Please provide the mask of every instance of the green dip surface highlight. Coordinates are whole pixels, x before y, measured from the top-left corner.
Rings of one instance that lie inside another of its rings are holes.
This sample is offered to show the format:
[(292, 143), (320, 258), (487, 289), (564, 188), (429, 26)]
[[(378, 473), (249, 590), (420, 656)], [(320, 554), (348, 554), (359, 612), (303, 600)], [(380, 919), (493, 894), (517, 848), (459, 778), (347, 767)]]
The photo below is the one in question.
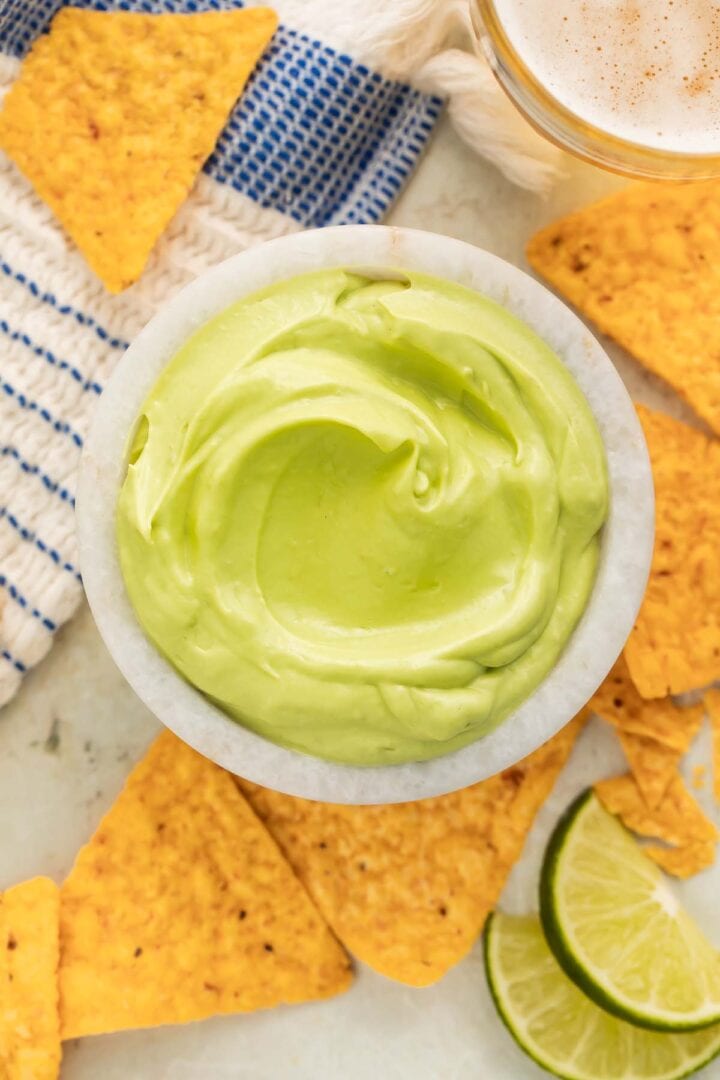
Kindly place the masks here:
[(424, 760), (464, 746), (494, 728), (534, 690), (554, 666), (588, 602), (596, 571), (600, 530), (608, 512), (608, 483), (603, 443), (585, 398), (562, 362), (538, 336), (501, 306), (470, 290), (417, 272), (402, 273), (401, 280), (376, 280), (341, 270), (325, 270), (283, 281), (236, 303), (199, 330), (168, 363), (146, 400), (132, 440), (116, 518), (120, 561), (130, 600), (147, 635), (182, 675), (239, 722), (276, 743), (333, 761), (366, 766)]

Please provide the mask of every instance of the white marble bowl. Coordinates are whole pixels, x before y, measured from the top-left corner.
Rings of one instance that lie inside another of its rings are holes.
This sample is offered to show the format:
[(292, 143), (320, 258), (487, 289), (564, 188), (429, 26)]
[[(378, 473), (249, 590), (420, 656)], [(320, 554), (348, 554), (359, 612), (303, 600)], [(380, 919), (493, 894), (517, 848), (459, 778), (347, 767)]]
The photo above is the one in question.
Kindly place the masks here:
[[(83, 580), (97, 626), (113, 658), (137, 694), (163, 723), (203, 754), (237, 774), (271, 788), (317, 800), (362, 804), (406, 801), (438, 795), (479, 781), (518, 761), (556, 733), (587, 701), (616, 660), (633, 625), (644, 591), (652, 553), (654, 512), (652, 480), (646, 446), (633, 405), (611, 361), (580, 320), (559, 300), (526, 274), (491, 254), (454, 239), (428, 233), (381, 226), (348, 226), (295, 234), (275, 240), (231, 258), (186, 287), (152, 319), (126, 352), (102, 397), (82, 459), (78, 506), (78, 523)], [(598, 575), (587, 609), (555, 668), (534, 693), (496, 729), (465, 748), (428, 762), (378, 767), (351, 767), (333, 764), (277, 746), (236, 723), (187, 683), (145, 637), (134, 615), (123, 584), (115, 543), (115, 508), (126, 465), (126, 445), (144, 399), (165, 364), (197, 328), (238, 299), (272, 283), (306, 271), (341, 266), (384, 276), (394, 268), (429, 272), (485, 293), (521, 318), (556, 350), (583, 389), (596, 418), (606, 447), (611, 491), (611, 512), (603, 531)]]

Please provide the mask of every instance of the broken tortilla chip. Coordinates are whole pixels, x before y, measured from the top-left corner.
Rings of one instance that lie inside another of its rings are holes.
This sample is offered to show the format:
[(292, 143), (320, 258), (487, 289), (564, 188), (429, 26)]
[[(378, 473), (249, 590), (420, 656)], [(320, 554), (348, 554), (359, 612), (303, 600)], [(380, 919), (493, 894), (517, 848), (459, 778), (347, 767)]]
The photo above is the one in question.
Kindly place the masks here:
[(697, 841), (674, 847), (663, 847), (659, 845), (647, 845), (643, 847), (644, 853), (669, 874), (682, 879), (688, 878), (708, 868), (714, 864), (716, 855), (716, 845), (714, 841)]
[[(661, 840), (673, 848), (664, 848), (651, 844), (646, 850), (647, 854), (671, 873), (684, 877), (708, 866), (714, 861), (718, 832), (716, 827), (704, 813), (685, 785), (679, 774), (675, 776), (659, 805), (653, 809), (649, 808), (634, 778), (628, 774), (597, 782), (595, 786), (597, 796), (608, 811), (618, 817), (630, 829), (639, 835)], [(667, 854), (674, 850), (676, 854)]]
[(720, 678), (720, 576), (717, 572), (717, 553), (720, 548), (720, 444), (685, 424), (640, 406), (638, 410), (650, 451), (656, 492), (656, 533), (653, 560), (645, 598), (624, 654), (633, 681), (642, 697), (653, 698), (694, 690)]
[(546, 228), (531, 239), (527, 251), (529, 263), (559, 291), (654, 374), (663, 378), (720, 434), (720, 296), (716, 268), (720, 261), (720, 182), (687, 184), (635, 184)]
[(338, 937), (358, 958), (382, 974), (413, 986), (425, 986), (438, 980), (470, 951), (491, 909), (495, 906), (511, 867), (518, 858), (537, 811), (547, 797), (574, 744), (584, 722), (584, 714), (528, 758), (492, 778), (461, 791), (433, 799), (393, 805), (357, 806), (322, 804), (288, 796), (239, 780), (238, 784), (277, 841)]
[(713, 782), (713, 789), (715, 800), (720, 803), (720, 690), (714, 689), (707, 692), (704, 697), (704, 702), (711, 722), (712, 740)]
[(706, 840), (717, 841), (718, 832), (715, 826), (705, 815), (678, 773), (672, 781), (661, 804), (652, 810), (647, 805), (637, 784), (632, 776), (626, 774), (598, 782), (595, 786), (595, 791), (606, 809), (620, 818), (628, 827), (642, 836), (660, 839), (675, 845)]
[(123, 791), (79, 856), (61, 891), (60, 1015), (63, 1038), (200, 1019), (215, 1014), (233, 1013), (329, 997), (347, 988), (351, 980), (350, 960), (332, 935), (275, 844), (243, 798), (229, 774), (196, 753), (169, 732), (163, 732), (131, 774)]
[(120, 292), (140, 276), (154, 245), (187, 196), (204, 161), (208, 158), (233, 106), (277, 26), (276, 14), (265, 8), (186, 14), (153, 14), (83, 10), (66, 6), (54, 17), (49, 34), (38, 37), (4, 103), (0, 118), (0, 144), (52, 210), (110, 292)]
[(4, 1080), (55, 1080), (59, 1073), (61, 1057), (60, 1027), (58, 1010), (59, 894), (57, 886), (50, 879), (38, 877), (11, 888), (0, 896), (0, 1077)]
[(677, 772), (681, 758), (687, 752), (703, 721), (703, 705), (680, 707), (668, 698), (652, 700), (643, 700), (630, 677), (626, 661), (621, 656), (588, 705), (615, 728), (632, 773), (650, 809), (658, 806)]
[(632, 774), (636, 780), (648, 805), (652, 809), (659, 805), (677, 771), (680, 759), (678, 752), (673, 750), (651, 738), (631, 734), (619, 729), (617, 734)]

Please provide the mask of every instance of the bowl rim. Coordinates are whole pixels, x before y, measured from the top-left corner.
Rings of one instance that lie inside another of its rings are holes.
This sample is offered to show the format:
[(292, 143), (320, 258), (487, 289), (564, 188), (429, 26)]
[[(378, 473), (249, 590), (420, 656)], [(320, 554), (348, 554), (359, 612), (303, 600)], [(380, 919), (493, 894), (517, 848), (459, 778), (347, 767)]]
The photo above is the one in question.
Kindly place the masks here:
[[(234, 773), (266, 787), (317, 801), (354, 804), (403, 802), (440, 795), (484, 779), (516, 763), (555, 734), (585, 705), (614, 663), (630, 633), (643, 596), (652, 557), (654, 533), (654, 497), (649, 456), (635, 408), (611, 360), (581, 320), (562, 301), (524, 271), (486, 251), (451, 237), (393, 226), (349, 225), (289, 234), (242, 252), (204, 272), (163, 305), (126, 350), (102, 394), (82, 453), (77, 502), (77, 522), (81, 568), (86, 594), (99, 632), (114, 661), (136, 693), (158, 719), (199, 752)], [(590, 404), (605, 444), (611, 493), (610, 512), (603, 530), (597, 578), (585, 612), (554, 668), (530, 696), (494, 730), (465, 747), (429, 761), (385, 766), (343, 766), (282, 747), (238, 724), (191, 686), (146, 638), (125, 592), (115, 541), (115, 507), (124, 473), (126, 446), (141, 405), (162, 368), (194, 331), (239, 298), (304, 271), (341, 266), (373, 273), (407, 269), (431, 273), (484, 293), (518, 316), (551, 345), (575, 377)]]

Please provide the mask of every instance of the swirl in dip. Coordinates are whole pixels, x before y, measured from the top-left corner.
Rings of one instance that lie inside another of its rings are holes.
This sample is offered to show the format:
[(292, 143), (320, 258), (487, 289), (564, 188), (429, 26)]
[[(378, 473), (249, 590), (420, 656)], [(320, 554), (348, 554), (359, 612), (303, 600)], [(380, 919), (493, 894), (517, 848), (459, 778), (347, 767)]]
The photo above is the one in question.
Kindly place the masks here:
[(233, 305), (196, 333), (168, 364), (147, 398), (136, 429), (118, 507), (117, 533), (122, 571), (138, 619), (156, 646), (185, 678), (238, 721), (276, 743), (335, 761), (365, 765), (424, 760), (461, 747), (491, 730), (533, 691), (554, 665), (586, 606), (596, 571), (599, 532), (607, 514), (608, 486), (603, 445), (587, 402), (568, 371), (545, 343), (506, 310), (471, 290), (411, 271), (394, 280), (377, 280), (334, 269), (283, 281)]

